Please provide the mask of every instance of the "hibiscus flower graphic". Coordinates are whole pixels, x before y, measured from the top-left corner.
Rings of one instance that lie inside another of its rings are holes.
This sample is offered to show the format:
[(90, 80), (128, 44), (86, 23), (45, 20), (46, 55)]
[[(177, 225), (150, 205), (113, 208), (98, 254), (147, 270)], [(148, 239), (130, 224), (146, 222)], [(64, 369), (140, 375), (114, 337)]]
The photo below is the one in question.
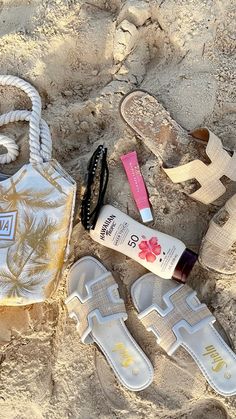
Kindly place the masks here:
[(141, 251), (138, 256), (142, 259), (147, 259), (145, 260), (152, 263), (156, 260), (156, 256), (157, 256), (161, 254), (161, 247), (159, 243), (158, 245), (158, 241), (157, 237), (152, 237), (151, 239), (147, 240), (142, 240), (138, 246)]

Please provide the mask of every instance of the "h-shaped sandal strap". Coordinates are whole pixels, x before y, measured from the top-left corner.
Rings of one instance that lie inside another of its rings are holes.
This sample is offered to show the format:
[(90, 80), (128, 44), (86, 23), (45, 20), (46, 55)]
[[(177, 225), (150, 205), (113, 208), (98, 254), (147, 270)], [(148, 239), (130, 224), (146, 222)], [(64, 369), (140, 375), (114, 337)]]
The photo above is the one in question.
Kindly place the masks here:
[[(32, 111), (24, 110), (19, 110), (11, 111), (0, 116), (0, 127), (11, 122), (24, 121), (29, 121), (29, 137), (30, 159), (30, 163), (41, 163), (44, 161), (48, 161), (51, 159), (52, 147), (51, 137), (48, 125), (41, 117), (41, 100), (37, 90), (26, 81), (14, 76), (8, 75), (0, 75), (0, 85), (5, 86), (13, 86), (25, 92), (30, 99), (32, 104)], [(10, 138), (5, 135), (0, 134), (0, 144), (4, 146), (7, 150), (7, 153), (0, 155), (0, 163), (5, 164), (15, 160), (19, 153), (18, 146), (13, 139)]]
[(214, 218), (210, 221), (210, 225), (208, 230), (205, 236), (205, 239), (220, 248), (225, 252), (229, 250), (233, 245), (236, 241), (236, 194), (230, 198), (226, 203), (222, 211), (226, 210), (226, 214), (224, 214), (225, 222), (221, 225), (215, 223)]
[(225, 176), (234, 181), (236, 181), (236, 153), (231, 157), (227, 151), (223, 147), (221, 140), (209, 130), (209, 138), (206, 149), (206, 153), (212, 162), (208, 165), (199, 160), (194, 160), (186, 164), (173, 168), (163, 169), (168, 176), (169, 176), (173, 183), (178, 183), (187, 181), (192, 179), (196, 179), (200, 183), (201, 187), (189, 196), (205, 204), (210, 204), (224, 194), (226, 190), (220, 179)]
[(204, 325), (216, 320), (205, 304), (201, 304), (196, 297), (196, 292), (194, 291), (186, 285), (180, 285), (166, 293), (163, 298), (167, 307), (164, 309), (160, 307), (154, 302), (150, 307), (139, 314), (138, 316), (146, 328), (148, 330), (153, 332), (157, 338), (158, 343), (169, 355), (173, 354), (180, 345), (181, 345), (182, 341), (180, 328), (185, 328), (190, 334), (201, 329)]
[(87, 282), (85, 285), (87, 293), (86, 297), (84, 297), (77, 292), (75, 292), (68, 297), (65, 301), (69, 312), (69, 316), (76, 319), (77, 323), (77, 329), (84, 343), (88, 343), (92, 342), (92, 338), (88, 336), (92, 330), (92, 317), (95, 317), (101, 323), (117, 319), (127, 319), (127, 315), (124, 301), (120, 298), (118, 290), (118, 285), (115, 281), (110, 272), (106, 272), (105, 274), (93, 280)]

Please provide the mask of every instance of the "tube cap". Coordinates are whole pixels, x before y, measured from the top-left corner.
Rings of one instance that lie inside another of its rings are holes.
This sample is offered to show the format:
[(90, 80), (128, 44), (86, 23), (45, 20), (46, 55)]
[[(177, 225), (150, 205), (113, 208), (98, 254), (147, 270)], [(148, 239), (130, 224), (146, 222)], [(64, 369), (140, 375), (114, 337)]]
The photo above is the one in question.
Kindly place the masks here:
[(188, 249), (185, 249), (185, 250), (182, 254), (175, 268), (175, 270), (173, 274), (173, 279), (174, 279), (180, 282), (185, 283), (187, 279), (187, 278), (191, 271), (194, 265), (198, 258), (198, 255), (194, 252)]
[(152, 213), (150, 208), (144, 208), (139, 210), (142, 220), (144, 223), (148, 222), (153, 221), (153, 218)]

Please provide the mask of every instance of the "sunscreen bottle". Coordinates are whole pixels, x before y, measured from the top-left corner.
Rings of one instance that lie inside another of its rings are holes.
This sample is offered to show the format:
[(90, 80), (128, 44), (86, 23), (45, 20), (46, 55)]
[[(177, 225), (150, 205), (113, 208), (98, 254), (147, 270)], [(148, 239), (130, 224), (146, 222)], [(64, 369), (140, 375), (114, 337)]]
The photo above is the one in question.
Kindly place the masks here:
[(111, 205), (104, 205), (100, 212), (94, 229), (90, 229), (90, 236), (97, 242), (107, 247), (118, 251), (124, 254), (143, 265), (147, 269), (160, 277), (168, 279), (173, 278), (181, 282), (186, 282), (187, 277), (197, 259), (197, 255), (186, 247), (184, 243), (178, 239), (150, 228), (139, 223), (127, 215)]

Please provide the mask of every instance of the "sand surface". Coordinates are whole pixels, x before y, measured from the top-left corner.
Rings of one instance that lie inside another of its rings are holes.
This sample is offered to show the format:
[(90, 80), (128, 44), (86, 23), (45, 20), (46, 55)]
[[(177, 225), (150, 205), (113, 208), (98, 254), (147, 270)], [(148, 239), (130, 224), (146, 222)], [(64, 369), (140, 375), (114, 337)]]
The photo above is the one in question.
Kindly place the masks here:
[[(2, 0), (0, 4), (0, 73), (20, 76), (32, 83), (39, 90), (43, 103), (43, 117), (49, 123), (52, 134), (54, 156), (78, 182), (78, 206), (80, 202), (86, 165), (92, 151), (101, 143), (105, 143), (109, 152), (110, 177), (107, 201), (139, 220), (119, 158), (122, 153), (137, 150), (155, 214), (153, 227), (181, 238), (191, 249), (197, 251), (209, 220), (218, 208), (212, 205), (208, 207), (193, 201), (179, 192), (161, 171), (157, 160), (124, 124), (119, 117), (118, 107), (121, 96), (136, 87), (145, 88), (158, 97), (179, 123), (188, 130), (204, 124), (221, 137), (225, 145), (235, 147), (236, 110), (235, 99), (235, 2), (231, 0), (161, 0), (111, 0), (69, 1), (57, 0)], [(235, 418), (235, 398), (225, 398), (216, 394), (209, 386), (190, 357), (181, 350), (171, 359), (156, 345), (154, 337), (146, 332), (138, 320), (130, 299), (130, 284), (146, 271), (142, 266), (119, 254), (97, 245), (82, 228), (77, 212), (72, 237), (70, 263), (88, 253), (101, 258), (114, 274), (126, 303), (129, 316), (127, 324), (133, 335), (150, 358), (155, 368), (154, 383), (144, 391), (135, 394), (127, 391), (117, 382), (102, 356), (93, 346), (83, 346), (63, 302), (66, 295), (66, 269), (56, 297), (47, 303), (23, 308), (0, 308), (0, 339), (2, 343), (0, 361), (0, 419), (50, 419), (141, 418), (216, 419)], [(234, 277), (225, 277), (207, 272), (197, 264), (189, 281), (236, 342), (236, 293)], [(27, 126), (22, 123), (12, 125), (1, 131), (9, 133), (21, 146), (21, 154), (15, 163), (7, 166), (6, 172), (13, 173), (28, 159)], [(12, 88), (7, 90), (0, 88), (0, 113), (13, 108), (22, 109), (30, 105), (24, 95)]]

